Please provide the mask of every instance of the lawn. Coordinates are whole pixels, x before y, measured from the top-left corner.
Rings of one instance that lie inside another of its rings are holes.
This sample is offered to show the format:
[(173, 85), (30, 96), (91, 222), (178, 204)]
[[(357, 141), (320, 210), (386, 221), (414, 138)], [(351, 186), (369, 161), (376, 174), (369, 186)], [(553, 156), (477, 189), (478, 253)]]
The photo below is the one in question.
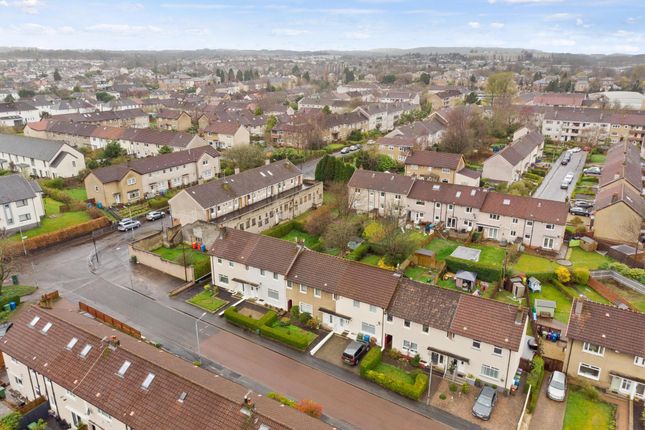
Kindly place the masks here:
[(430, 269), (422, 266), (408, 266), (404, 273), (405, 276), (411, 279), (418, 281), (427, 283), (431, 283), (434, 277), (434, 273), (429, 273)]
[(541, 283), (542, 291), (538, 293), (531, 293), (531, 307), (533, 308), (535, 299), (551, 300), (556, 302), (555, 319), (565, 324), (569, 321), (568, 320), (571, 308), (572, 302), (569, 297), (555, 287), (554, 285), (546, 283)]
[[(526, 303), (521, 299), (516, 299), (511, 292), (504, 290), (499, 290), (494, 300), (513, 305), (518, 305)], [(489, 297), (485, 294), (489, 291), (484, 292), (484, 297)], [(492, 286), (488, 288), (492, 290)]]
[(605, 304), (611, 304), (610, 302), (593, 289), (587, 286), (577, 285), (577, 289), (581, 292), (590, 300), (598, 303)]
[(476, 244), (472, 244), (466, 245), (457, 241), (447, 239), (435, 238), (425, 248), (435, 252), (435, 257), (437, 261), (444, 261), (459, 245), (481, 250), (479, 262), (487, 264), (502, 264), (504, 260), (505, 252), (503, 248), (496, 246), (491, 246)]
[(291, 324), (287, 325), (283, 324), (277, 321), (270, 327), (281, 336), (293, 339), (295, 344), (299, 344), (308, 346), (317, 338), (316, 334)]
[(87, 200), (87, 196), (86, 189), (83, 187), (79, 187), (75, 188), (69, 188), (61, 190), (63, 192), (69, 196), (73, 199), (80, 202), (83, 202)]
[(210, 291), (202, 291), (191, 298), (187, 300), (187, 302), (196, 306), (211, 313), (213, 313), (228, 303), (228, 302), (217, 297)]
[[(210, 272), (210, 259), (209, 255), (203, 252), (192, 249), (189, 245), (184, 245), (186, 260), (188, 263), (193, 265), (195, 269), (195, 277), (199, 278)], [(181, 246), (171, 248), (161, 247), (151, 251), (165, 259), (179, 264), (183, 264), (184, 253)]]
[(437, 283), (438, 286), (443, 288), (450, 289), (457, 291), (461, 291), (458, 287), (457, 289), (454, 279), (442, 280), (444, 279), (440, 278)]
[(519, 258), (517, 262), (511, 266), (511, 270), (516, 273), (532, 273), (553, 272), (560, 265), (546, 258), (524, 253)]
[(589, 163), (600, 164), (604, 164), (606, 160), (606, 155), (600, 154), (593, 154), (588, 157), (587, 162)]
[(435, 259), (438, 261), (444, 261), (460, 244), (459, 242), (447, 239), (436, 238), (426, 245), (426, 249), (434, 251), (435, 255)]
[[(29, 238), (56, 231), (65, 228), (86, 222), (91, 220), (90, 216), (87, 212), (83, 211), (60, 213), (60, 208), (63, 204), (50, 198), (44, 198), (45, 217), (41, 221), (40, 226), (23, 232), (23, 236)], [(20, 241), (20, 232), (7, 239), (13, 241)]]
[(386, 363), (380, 362), (373, 370), (377, 372), (384, 374), (396, 380), (406, 384), (414, 385), (415, 381), (415, 377), (403, 370), (395, 366)]
[(572, 388), (569, 391), (568, 395), (564, 420), (563, 430), (584, 430), (607, 429), (611, 428), (610, 425), (613, 421), (615, 410), (615, 406), (605, 402), (599, 401), (591, 401), (581, 390)]
[(583, 267), (592, 270), (598, 269), (602, 264), (614, 262), (611, 258), (600, 254), (596, 252), (589, 252), (585, 251), (578, 247), (570, 248), (568, 255), (568, 259), (573, 263), (573, 267)]
[(6, 285), (2, 287), (2, 291), (0, 294), (0, 300), (4, 299), (8, 297), (18, 296), (22, 297), (34, 293), (37, 289), (37, 287), (24, 285)]
[(360, 260), (360, 262), (366, 264), (374, 266), (378, 266), (378, 262), (380, 261), (382, 257), (381, 255), (372, 254), (368, 254)]
[(289, 233), (282, 237), (281, 239), (290, 241), (295, 242), (298, 240), (305, 240), (305, 246), (309, 248), (315, 245), (320, 242), (320, 237), (316, 236), (310, 234), (296, 229), (292, 229)]

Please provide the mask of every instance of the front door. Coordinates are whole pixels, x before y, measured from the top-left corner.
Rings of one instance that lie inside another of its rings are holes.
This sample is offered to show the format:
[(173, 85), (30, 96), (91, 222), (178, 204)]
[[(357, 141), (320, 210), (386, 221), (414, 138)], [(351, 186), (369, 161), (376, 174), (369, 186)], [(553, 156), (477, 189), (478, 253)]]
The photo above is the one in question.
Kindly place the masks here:
[(437, 367), (442, 368), (444, 367), (444, 363), (445, 357), (444, 355), (436, 352), (431, 352), (431, 361), (433, 365)]

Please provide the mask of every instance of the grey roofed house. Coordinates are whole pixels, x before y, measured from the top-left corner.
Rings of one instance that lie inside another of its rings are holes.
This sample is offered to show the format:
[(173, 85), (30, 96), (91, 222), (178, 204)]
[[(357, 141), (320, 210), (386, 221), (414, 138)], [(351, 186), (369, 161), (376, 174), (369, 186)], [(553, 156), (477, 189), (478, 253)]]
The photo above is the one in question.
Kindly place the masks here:
[(0, 204), (4, 204), (12, 202), (36, 197), (36, 193), (42, 192), (42, 190), (37, 182), (28, 180), (18, 174), (12, 174), (14, 175), (0, 176)]
[(384, 172), (380, 172), (358, 169), (353, 174), (348, 183), (348, 187), (370, 189), (403, 195), (407, 195), (410, 191), (415, 181), (414, 178), (406, 176)]
[(459, 246), (452, 252), (451, 257), (458, 258), (475, 262), (479, 261), (481, 250), (462, 246)]
[(209, 208), (219, 203), (225, 202), (237, 197), (262, 188), (268, 187), (298, 176), (302, 174), (299, 168), (286, 159), (245, 171), (235, 175), (215, 180), (207, 183), (194, 186), (185, 190), (198, 204), (204, 208)]
[(530, 154), (534, 149), (542, 144), (544, 140), (543, 136), (537, 131), (533, 130), (507, 146), (503, 150), (498, 153), (511, 164), (516, 165)]
[(7, 153), (40, 160), (49, 161), (54, 157), (65, 144), (65, 142), (21, 136), (0, 134), (0, 153)]

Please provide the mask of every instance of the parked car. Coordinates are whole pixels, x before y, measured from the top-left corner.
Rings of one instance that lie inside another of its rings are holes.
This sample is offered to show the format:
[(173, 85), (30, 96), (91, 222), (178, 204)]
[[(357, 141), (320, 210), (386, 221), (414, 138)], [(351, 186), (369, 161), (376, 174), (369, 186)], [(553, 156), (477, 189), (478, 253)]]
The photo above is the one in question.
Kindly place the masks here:
[(573, 207), (589, 208), (593, 207), (594, 203), (592, 201), (584, 200), (574, 200), (571, 205)]
[(489, 420), (490, 418), (497, 399), (497, 390), (491, 387), (484, 386), (477, 397), (474, 405), (472, 409), (472, 415), (483, 420)]
[(342, 355), (342, 360), (346, 363), (353, 366), (358, 364), (363, 355), (369, 350), (369, 346), (365, 343), (357, 341), (351, 341), (347, 346), (344, 351)]
[(349, 148), (350, 151), (354, 151), (358, 150), (358, 149), (357, 145), (351, 145)]
[(148, 221), (152, 221), (160, 219), (166, 216), (164, 211), (151, 211), (146, 214), (146, 218)]
[(568, 150), (572, 153), (577, 153), (582, 151), (582, 148), (578, 147), (574, 147)]
[(140, 221), (130, 219), (129, 221), (125, 222), (121, 221), (118, 226), (117, 229), (120, 231), (127, 231), (135, 229), (140, 227), (141, 225)]
[(345, 147), (341, 149), (340, 153), (343, 154), (348, 154), (350, 151), (349, 147)]
[(571, 152), (567, 151), (566, 151), (561, 161), (561, 165), (566, 165), (570, 162), (571, 158)]
[(573, 215), (580, 216), (586, 216), (584, 217), (590, 216), (590, 211), (586, 208), (576, 206), (569, 208), (569, 212)]
[(595, 166), (591, 166), (593, 167), (585, 168), (583, 171), (584, 174), (591, 175), (600, 175), (602, 170), (601, 167)]
[(123, 218), (118, 222), (118, 226), (124, 225), (129, 223), (135, 220), (132, 218)]
[(557, 401), (564, 401), (566, 397), (566, 375), (559, 371), (554, 371), (551, 375), (549, 379), (547, 391), (547, 396), (551, 399)]

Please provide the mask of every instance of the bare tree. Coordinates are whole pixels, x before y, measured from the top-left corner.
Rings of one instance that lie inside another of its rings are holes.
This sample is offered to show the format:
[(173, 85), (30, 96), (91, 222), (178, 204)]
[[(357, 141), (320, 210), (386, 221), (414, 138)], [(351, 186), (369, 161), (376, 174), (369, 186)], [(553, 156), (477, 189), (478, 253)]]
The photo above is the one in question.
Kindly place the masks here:
[(10, 246), (5, 239), (8, 237), (8, 236), (4, 230), (0, 234), (0, 294), (2, 291), (2, 287), (11, 274), (15, 272), (18, 266), (13, 254)]
[(350, 196), (349, 189), (346, 183), (342, 182), (332, 182), (329, 186), (328, 191), (333, 197), (333, 208), (337, 210), (339, 217), (343, 218), (349, 216), (353, 208), (354, 195)]
[(386, 264), (395, 265), (399, 264), (407, 258), (416, 248), (417, 244), (413, 238), (402, 230), (400, 226), (398, 217), (394, 216), (389, 216), (382, 221), (384, 232), (383, 237), (379, 243), (384, 248)]
[(340, 218), (329, 225), (323, 235), (323, 240), (327, 248), (339, 248), (341, 251), (341, 255), (344, 255), (349, 249), (348, 242), (358, 235), (358, 224), (351, 220), (346, 218)]
[(259, 146), (251, 144), (252, 145), (236, 145), (224, 151), (225, 157), (233, 163), (238, 168), (242, 171), (262, 165), (266, 157), (264, 150)]
[(442, 151), (456, 153), (466, 154), (472, 150), (474, 141), (474, 135), (470, 126), (470, 117), (469, 113), (464, 106), (458, 106), (446, 114), (448, 124), (439, 143), (439, 147)]

